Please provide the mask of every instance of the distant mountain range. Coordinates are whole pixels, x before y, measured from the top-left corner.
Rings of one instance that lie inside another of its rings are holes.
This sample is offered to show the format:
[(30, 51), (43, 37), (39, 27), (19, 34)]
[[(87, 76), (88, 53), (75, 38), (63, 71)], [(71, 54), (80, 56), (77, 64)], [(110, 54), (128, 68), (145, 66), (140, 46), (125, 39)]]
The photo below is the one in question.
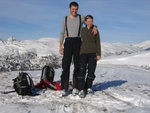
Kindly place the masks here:
[[(62, 57), (59, 53), (59, 39), (55, 38), (42, 38), (38, 40), (29, 40), (17, 41), (14, 37), (10, 37), (5, 41), (4, 42), (1, 38), (0, 41), (0, 62), (1, 60), (0, 67), (0, 71), (16, 70), (20, 70), (41, 69), (42, 66), (48, 63), (50, 63), (56, 66), (56, 67), (60, 67), (61, 63), (61, 59)], [(109, 43), (103, 42), (101, 43), (102, 57), (105, 57), (113, 55), (125, 55), (143, 51), (150, 51), (150, 41), (146, 41), (141, 43), (135, 44), (115, 43)]]
[[(39, 56), (39, 57), (42, 56), (55, 55), (59, 55), (59, 40), (56, 38), (42, 38), (38, 40), (29, 40), (17, 41), (15, 38), (11, 37), (4, 41), (1, 38), (0, 41), (0, 56), (7, 55), (14, 55), (23, 54), (27, 52), (33, 52)], [(103, 42), (101, 43), (102, 47), (102, 56), (103, 56), (107, 57), (105, 56), (116, 55), (129, 54), (141, 51), (145, 51), (150, 50), (150, 41), (146, 41), (141, 43), (136, 44), (132, 44), (118, 43), (111, 43)]]

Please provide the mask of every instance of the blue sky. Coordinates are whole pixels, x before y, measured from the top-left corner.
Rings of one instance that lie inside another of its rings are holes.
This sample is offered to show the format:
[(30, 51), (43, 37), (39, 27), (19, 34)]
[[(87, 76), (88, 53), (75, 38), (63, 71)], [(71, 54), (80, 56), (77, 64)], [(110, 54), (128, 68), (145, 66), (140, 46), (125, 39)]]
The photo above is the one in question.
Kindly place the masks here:
[[(118, 42), (129, 43), (137, 43), (145, 41), (150, 39), (150, 0), (74, 0), (79, 3), (79, 9), (78, 13), (85, 15), (90, 14), (94, 16), (94, 24), (98, 26), (98, 30), (100, 31), (101, 41), (104, 42), (114, 43)], [(18, 40), (36, 40), (45, 37), (59, 38), (60, 33), (61, 29), (62, 20), (64, 16), (69, 14), (69, 4), (73, 0), (0, 0), (0, 38), (5, 39), (10, 36), (14, 36)]]

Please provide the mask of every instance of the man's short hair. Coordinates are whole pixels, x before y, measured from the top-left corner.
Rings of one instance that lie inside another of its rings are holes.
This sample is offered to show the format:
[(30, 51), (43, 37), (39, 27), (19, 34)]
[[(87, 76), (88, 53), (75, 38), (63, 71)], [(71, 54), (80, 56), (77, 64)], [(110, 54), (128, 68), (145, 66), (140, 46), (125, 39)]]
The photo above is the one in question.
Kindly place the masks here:
[(76, 2), (71, 2), (69, 6), (70, 9), (71, 7), (72, 6), (79, 7), (78, 3)]

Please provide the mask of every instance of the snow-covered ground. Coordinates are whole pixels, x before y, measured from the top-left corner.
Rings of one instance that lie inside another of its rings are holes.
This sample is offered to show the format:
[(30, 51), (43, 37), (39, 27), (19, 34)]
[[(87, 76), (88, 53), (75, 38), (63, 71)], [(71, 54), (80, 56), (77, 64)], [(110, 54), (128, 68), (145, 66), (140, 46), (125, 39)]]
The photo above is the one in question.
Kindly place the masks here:
[[(150, 67), (150, 52), (143, 52), (131, 55), (115, 56), (101, 59), (98, 63), (96, 71), (96, 78), (93, 85), (93, 90), (95, 91), (95, 95), (87, 95), (85, 98), (81, 99), (77, 96), (70, 95), (64, 98), (60, 97), (61, 91), (56, 91), (48, 90), (41, 95), (33, 97), (25, 96), (26, 97), (19, 96), (15, 93), (4, 94), (0, 94), (0, 113), (58, 113), (150, 113), (150, 69), (141, 67), (144, 65)], [(8, 91), (12, 89), (12, 79), (18, 75), (18, 72), (9, 72), (5, 73), (0, 73), (0, 91)], [(41, 70), (37, 71), (28, 71), (33, 77), (34, 84), (40, 80)], [(56, 69), (55, 81), (60, 79), (61, 69)], [(73, 68), (71, 66), (71, 71)], [(71, 73), (72, 76), (72, 70)]]
[[(82, 99), (77, 96), (68, 95), (68, 97), (62, 98), (60, 95), (62, 91), (47, 90), (44, 94), (33, 97), (27, 96), (23, 97), (18, 95), (15, 93), (4, 94), (0, 93), (0, 113), (150, 113), (150, 50), (150, 41), (146, 41), (138, 44), (131, 44), (117, 43), (109, 44), (111, 43), (102, 42), (102, 59), (98, 62), (96, 72), (96, 78), (92, 87), (95, 92), (95, 95), (88, 95)], [(59, 43), (58, 39), (48, 38), (44, 38), (37, 40), (30, 40), (18, 41), (11, 36), (7, 41), (0, 40), (0, 68), (6, 67), (4, 68), (16, 66), (11, 64), (27, 63), (34, 65), (40, 64), (44, 65), (39, 58), (43, 56), (55, 55), (59, 58), (60, 57), (58, 51), (59, 47)], [(0, 91), (9, 91), (13, 90), (13, 84), (12, 79), (16, 77), (19, 73), (19, 71), (12, 71), (8, 72), (0, 72)], [(39, 82), (41, 74), (41, 70), (36, 71), (25, 71), (32, 75), (35, 84)], [(55, 81), (60, 80), (61, 68), (55, 70)], [(72, 65), (71, 68), (70, 79), (72, 79), (73, 67)]]

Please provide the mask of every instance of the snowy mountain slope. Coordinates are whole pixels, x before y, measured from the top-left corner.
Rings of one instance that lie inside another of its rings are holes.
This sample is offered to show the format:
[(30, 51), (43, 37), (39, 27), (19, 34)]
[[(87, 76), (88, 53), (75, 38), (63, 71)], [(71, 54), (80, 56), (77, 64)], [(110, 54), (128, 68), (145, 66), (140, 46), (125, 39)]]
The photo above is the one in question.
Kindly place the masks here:
[[(95, 95), (92, 96), (88, 95), (85, 98), (81, 99), (77, 96), (70, 95), (65, 98), (60, 97), (61, 91), (56, 91), (48, 90), (43, 94), (38, 96), (32, 97), (27, 96), (22, 98), (15, 93), (4, 94), (0, 94), (0, 105), (1, 113), (7, 113), (9, 112), (14, 113), (18, 112), (19, 113), (35, 113), (39, 112), (46, 113), (82, 113), (135, 113), (149, 113), (150, 111), (150, 70), (145, 69), (139, 66), (142, 65), (146, 65), (150, 66), (149, 55), (148, 53), (143, 54), (129, 55), (122, 56), (118, 58), (118, 56), (110, 58), (104, 58), (99, 61), (97, 66), (96, 73), (96, 78), (94, 81), (93, 90), (95, 91)], [(6, 73), (1, 73), (0, 80), (1, 78), (0, 87), (0, 91), (7, 91), (12, 90), (12, 79), (17, 76), (18, 72), (8, 72)], [(34, 84), (40, 80), (41, 70), (37, 71), (28, 71), (33, 77)], [(55, 80), (60, 80), (61, 69), (56, 69)], [(124, 60), (120, 60), (119, 63), (113, 60), (115, 59), (126, 59)], [(71, 68), (71, 74), (72, 76), (73, 70), (73, 65)], [(130, 63), (130, 58), (135, 60)], [(73, 77), (71, 76), (70, 79)]]
[(150, 41), (146, 41), (138, 44), (134, 44), (135, 47), (138, 47), (143, 49), (144, 50), (150, 50)]
[(150, 62), (149, 57), (150, 59), (150, 52), (148, 51), (144, 51), (146, 52), (140, 52), (128, 55), (124, 55), (123, 57), (121, 56), (114, 56), (108, 57), (104, 59), (101, 61), (99, 62), (102, 64), (108, 64), (106, 63), (112, 64), (125, 65), (129, 65), (138, 66), (148, 69), (150, 69)]
[[(11, 37), (6, 41), (1, 41), (0, 46), (0, 71), (4, 71), (13, 70), (13, 71), (20, 70), (35, 70), (40, 69), (46, 64), (51, 64), (56, 66), (57, 67), (61, 67), (58, 65), (60, 65), (59, 61), (61, 61), (58, 51), (58, 44), (59, 44), (57, 39), (51, 38), (44, 38), (37, 40), (32, 41), (32, 40), (17, 41), (12, 37)], [(56, 60), (57, 58), (57, 62)], [(54, 61), (55, 59), (55, 63)]]
[[(38, 40), (31, 40), (17, 41), (14, 37), (10, 37), (5, 41), (4, 42), (1, 38), (0, 41), (0, 71), (5, 71), (28, 70), (34, 70), (41, 69), (42, 66), (46, 64), (51, 64), (56, 66), (54, 67), (59, 67), (61, 66), (61, 62), (62, 56), (60, 56), (59, 51), (59, 39), (53, 38), (42, 38)], [(105, 57), (116, 55), (124, 55), (133, 54), (144, 51), (148, 51), (150, 46), (150, 41), (148, 41), (138, 44), (131, 44), (117, 43), (109, 44), (111, 43), (102, 42), (102, 58)]]
[[(19, 52), (17, 53), (22, 54), (26, 52), (31, 51), (35, 52), (38, 56), (46, 56), (50, 54), (60, 55), (59, 54), (59, 39), (53, 38), (42, 38), (38, 40), (31, 40), (17, 41), (15, 38), (11, 37), (6, 41), (0, 40), (0, 56), (7, 55), (15, 54), (14, 51)], [(115, 43), (109, 44), (111, 43), (102, 42), (102, 55), (105, 56), (116, 55), (129, 54), (144, 50), (148, 50), (150, 47), (150, 41), (148, 41), (138, 44), (129, 44), (119, 43)]]
[(106, 56), (105, 57), (113, 55), (119, 55), (130, 54), (141, 51), (142, 49), (138, 47), (135, 47), (130, 44), (118, 43), (112, 43), (112, 44), (104, 42), (105, 43), (100, 44), (102, 45), (102, 50), (101, 48), (102, 52), (102, 56)]
[(58, 39), (52, 38), (41, 38), (43, 39), (36, 40), (32, 41), (34, 40), (29, 40), (19, 41), (13, 40), (13, 41), (9, 39), (5, 42), (2, 43), (4, 44), (0, 44), (0, 51), (1, 55), (0, 53), (1, 57), (3, 55), (14, 54), (14, 52), (10, 50), (12, 50), (12, 49), (16, 51), (18, 51), (19, 54), (22, 54), (26, 52), (31, 51), (35, 52), (38, 56), (44, 56), (52, 54), (56, 54), (56, 55), (60, 54), (58, 52), (59, 45), (57, 44), (59, 44)]
[(146, 41), (141, 43), (136, 44), (132, 44), (118, 43), (113, 43), (111, 44), (106, 42), (102, 42), (102, 55), (106, 57), (108, 56), (115, 55), (121, 55), (132, 54), (138, 52), (145, 51), (149, 51), (150, 49), (150, 41)]

